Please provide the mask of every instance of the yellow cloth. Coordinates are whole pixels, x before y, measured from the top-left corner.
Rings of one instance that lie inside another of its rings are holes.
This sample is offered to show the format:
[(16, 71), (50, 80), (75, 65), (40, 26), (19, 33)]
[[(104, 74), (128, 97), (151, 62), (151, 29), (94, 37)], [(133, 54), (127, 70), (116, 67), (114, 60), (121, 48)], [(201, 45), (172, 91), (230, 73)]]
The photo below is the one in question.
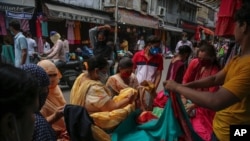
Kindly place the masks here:
[(138, 81), (135, 75), (135, 74), (132, 73), (130, 77), (129, 78), (129, 84), (125, 84), (125, 83), (122, 78), (121, 78), (119, 73), (117, 74), (116, 74), (112, 76), (110, 76), (106, 83), (106, 86), (110, 89), (113, 94), (114, 95), (115, 95), (119, 94), (122, 89), (130, 87), (136, 89), (137, 89), (137, 88), (139, 85)]
[(227, 108), (217, 112), (214, 118), (213, 125), (214, 131), (217, 137), (220, 141), (229, 141), (230, 134), (229, 127), (230, 125), (241, 124), (250, 124), (250, 70), (250, 56), (245, 56), (247, 57), (237, 57), (233, 58), (231, 62), (227, 65), (225, 67), (223, 71), (226, 72), (226, 76), (225, 81), (223, 87), (231, 92), (237, 97), (241, 100), (237, 103)]
[[(66, 100), (65, 100), (61, 90), (59, 86), (58, 85), (59, 79), (61, 78), (61, 74), (60, 73), (54, 64), (49, 60), (43, 60), (39, 62), (38, 61), (38, 66), (40, 66), (45, 70), (47, 74), (57, 74), (57, 76), (55, 77), (50, 77), (50, 80), (49, 93), (45, 103), (41, 110), (42, 115), (46, 118), (50, 116), (56, 112), (58, 110), (56, 109), (63, 106), (66, 104)], [(62, 118), (53, 124), (52, 125), (53, 129), (57, 132), (63, 132), (67, 129), (66, 128), (64, 121), (64, 118)]]
[[(133, 104), (129, 104), (125, 107), (121, 109), (117, 109), (110, 112), (101, 112), (98, 108), (99, 106), (103, 106), (107, 101), (111, 99), (110, 94), (110, 92), (101, 82), (92, 80), (85, 79), (87, 73), (82, 73), (76, 80), (72, 88), (70, 96), (70, 103), (72, 104), (79, 105), (85, 107), (90, 114), (94, 121), (95, 125), (103, 129), (112, 129), (117, 126), (120, 122), (126, 118), (130, 112), (134, 110), (134, 106)], [(122, 99), (127, 95), (133, 93), (133, 94), (137, 94), (136, 90), (132, 88), (128, 88), (121, 91), (121, 92), (119, 96), (113, 98), (115, 99), (112, 99), (116, 102), (120, 101)]]

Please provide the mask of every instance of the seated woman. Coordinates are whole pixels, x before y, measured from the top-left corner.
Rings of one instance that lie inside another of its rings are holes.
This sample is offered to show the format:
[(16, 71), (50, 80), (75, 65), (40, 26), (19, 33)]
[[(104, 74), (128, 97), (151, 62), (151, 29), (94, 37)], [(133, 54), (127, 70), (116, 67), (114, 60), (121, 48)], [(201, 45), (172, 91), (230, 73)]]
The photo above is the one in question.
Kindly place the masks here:
[(119, 62), (117, 72), (117, 74), (110, 76), (106, 83), (106, 85), (110, 90), (112, 92), (112, 96), (118, 95), (122, 89), (130, 87), (136, 89), (139, 85), (138, 81), (134, 73), (132, 73), (133, 71), (133, 63), (131, 58), (127, 57), (123, 57)]
[[(101, 56), (93, 56), (95, 57), (91, 57), (88, 61), (88, 67), (87, 72), (82, 73), (76, 80), (72, 88), (70, 96), (70, 104), (80, 105), (81, 106), (85, 107), (90, 115), (94, 120), (95, 124), (96, 123), (102, 119), (97, 117), (104, 117), (104, 113), (106, 112), (107, 121), (103, 122), (99, 122), (103, 128), (108, 127), (106, 128), (113, 127), (116, 125), (122, 120), (126, 118), (124, 115), (128, 114), (131, 111), (123, 110), (124, 111), (120, 112), (124, 114), (119, 116), (122, 118), (117, 121), (117, 117), (110, 117), (109, 112), (126, 107), (129, 109), (131, 109), (127, 107), (134, 101), (135, 93), (131, 92), (127, 92), (127, 93), (120, 96), (124, 98), (122, 98), (112, 99), (112, 95), (110, 91), (101, 81), (106, 81), (108, 77), (107, 70), (108, 72), (108, 63), (106, 59), (105, 59)], [(98, 113), (100, 112), (103, 114), (95, 114)], [(108, 125), (111, 124), (113, 125)]]
[[(39, 62), (38, 61), (38, 66), (42, 67), (45, 70), (49, 77), (50, 81), (49, 89), (49, 93), (45, 103), (40, 112), (42, 113), (42, 114), (52, 126), (55, 131), (56, 131), (57, 135), (57, 139), (61, 139), (68, 140), (68, 136), (66, 130), (66, 128), (63, 116), (63, 109), (66, 103), (66, 101), (59, 86), (58, 87), (58, 83), (61, 77), (61, 75), (54, 63), (53, 63), (49, 60), (43, 60)], [(55, 115), (56, 113), (56, 117)]]
[[(46, 100), (48, 95), (49, 91), (48, 87), (50, 82), (47, 74), (44, 69), (39, 66), (35, 64), (25, 64), (21, 66), (21, 69), (26, 71), (27, 73), (31, 74), (33, 78), (34, 78), (38, 81), (38, 85), (41, 90), (40, 91), (38, 96), (39, 102), (39, 108), (37, 112), (35, 112), (35, 121), (34, 132), (32, 141), (56, 141), (56, 136), (55, 132), (52, 127), (49, 123), (42, 115), (40, 112), (41, 109), (45, 103)], [(59, 112), (57, 112), (53, 115), (56, 116), (58, 116), (55, 114)]]

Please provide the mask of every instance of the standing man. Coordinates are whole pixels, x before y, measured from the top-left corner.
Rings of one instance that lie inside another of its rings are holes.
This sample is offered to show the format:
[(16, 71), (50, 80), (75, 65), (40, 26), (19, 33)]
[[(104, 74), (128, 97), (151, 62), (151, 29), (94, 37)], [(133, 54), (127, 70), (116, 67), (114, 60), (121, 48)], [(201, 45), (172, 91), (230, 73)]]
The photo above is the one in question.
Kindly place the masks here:
[(66, 35), (62, 35), (62, 40), (65, 53), (66, 61), (67, 63), (70, 59), (70, 56), (69, 51), (70, 53), (69, 47), (69, 43), (65, 36)]
[(93, 52), (94, 56), (102, 55), (105, 59), (107, 59), (109, 64), (109, 68), (113, 66), (115, 62), (113, 54), (113, 50), (111, 46), (107, 45), (107, 40), (108, 32), (110, 31), (111, 27), (108, 25), (104, 25), (102, 26), (98, 26), (94, 27), (89, 30), (89, 36), (91, 45), (93, 48)]
[(185, 45), (189, 46), (193, 51), (193, 46), (191, 41), (188, 40), (187, 34), (188, 33), (184, 32), (182, 34), (182, 40), (179, 41), (176, 46), (175, 51), (177, 53), (178, 53), (179, 47)]
[[(165, 82), (165, 88), (175, 92), (184, 96), (191, 101), (197, 105), (217, 111), (213, 120), (213, 130), (212, 141), (230, 141), (230, 125), (250, 125), (250, 84), (250, 48), (249, 44), (250, 40), (250, 6), (249, 1), (243, 2), (242, 6), (235, 15), (235, 26), (234, 31), (235, 41), (240, 44), (241, 54), (232, 58), (221, 71), (214, 75), (182, 85), (175, 82), (171, 80)], [(215, 93), (198, 91), (191, 88), (207, 88), (212, 86), (220, 86), (218, 91), (214, 92)]]
[(139, 84), (143, 81), (145, 80), (150, 81), (155, 84), (156, 90), (158, 86), (161, 79), (163, 67), (163, 58), (159, 51), (160, 51), (159, 45), (160, 43), (160, 39), (157, 37), (153, 35), (151, 37), (150, 35), (146, 41), (146, 45), (143, 50), (140, 51), (135, 54), (133, 58), (134, 67), (133, 67), (137, 78), (139, 83)]
[(14, 35), (14, 39), (15, 61), (15, 67), (19, 67), (24, 64), (28, 64), (29, 63), (28, 50), (28, 45), (27, 41), (25, 37), (21, 31), (21, 29), (20, 24), (18, 20), (12, 20), (9, 24), (9, 29), (12, 35)]
[(36, 51), (37, 53), (37, 43), (36, 42), (32, 37), (31, 33), (28, 31), (26, 33), (26, 38), (28, 45), (28, 51), (29, 61), (32, 63), (34, 63), (34, 56), (33, 56)]
[(49, 43), (47, 41), (45, 36), (42, 37), (43, 47), (43, 52), (48, 52), (50, 49), (51, 48)]

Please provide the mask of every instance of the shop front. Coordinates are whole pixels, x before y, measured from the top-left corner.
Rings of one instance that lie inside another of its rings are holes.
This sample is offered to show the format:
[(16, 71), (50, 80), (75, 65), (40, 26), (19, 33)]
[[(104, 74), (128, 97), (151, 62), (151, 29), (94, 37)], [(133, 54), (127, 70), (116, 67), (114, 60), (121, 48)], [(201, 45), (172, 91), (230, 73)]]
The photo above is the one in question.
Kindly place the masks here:
[(97, 25), (103, 24), (110, 23), (112, 19), (112, 15), (103, 11), (91, 8), (82, 7), (76, 6), (70, 4), (62, 3), (51, 3), (47, 2), (42, 4), (43, 14), (44, 12), (47, 17), (48, 25), (48, 30), (51, 31), (56, 31), (60, 33), (61, 35), (65, 36), (68, 41), (69, 41), (70, 47), (70, 51), (74, 51), (76, 48), (81, 46), (81, 42), (84, 40), (89, 40), (89, 35), (88, 33), (89, 29)]

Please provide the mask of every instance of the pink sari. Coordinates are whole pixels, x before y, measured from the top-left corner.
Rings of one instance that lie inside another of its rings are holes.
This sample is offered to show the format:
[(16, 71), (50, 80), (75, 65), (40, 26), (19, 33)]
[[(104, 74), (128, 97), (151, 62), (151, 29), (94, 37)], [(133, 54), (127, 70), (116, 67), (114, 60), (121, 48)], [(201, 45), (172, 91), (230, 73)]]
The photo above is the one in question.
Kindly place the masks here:
[[(212, 123), (215, 113), (215, 111), (209, 110), (209, 109), (197, 106), (195, 109), (195, 112), (196, 110), (195, 116), (190, 118), (192, 125), (196, 133), (205, 141), (211, 141), (212, 127)], [(193, 59), (190, 63), (185, 74), (183, 78), (183, 83), (187, 83), (192, 81), (197, 80), (216, 74), (219, 70), (219, 68), (214, 65), (208, 65), (204, 67), (202, 67), (199, 63), (198, 59)], [(198, 89), (196, 90), (205, 91), (214, 92), (218, 90), (220, 88), (218, 87), (212, 87), (208, 88)]]

